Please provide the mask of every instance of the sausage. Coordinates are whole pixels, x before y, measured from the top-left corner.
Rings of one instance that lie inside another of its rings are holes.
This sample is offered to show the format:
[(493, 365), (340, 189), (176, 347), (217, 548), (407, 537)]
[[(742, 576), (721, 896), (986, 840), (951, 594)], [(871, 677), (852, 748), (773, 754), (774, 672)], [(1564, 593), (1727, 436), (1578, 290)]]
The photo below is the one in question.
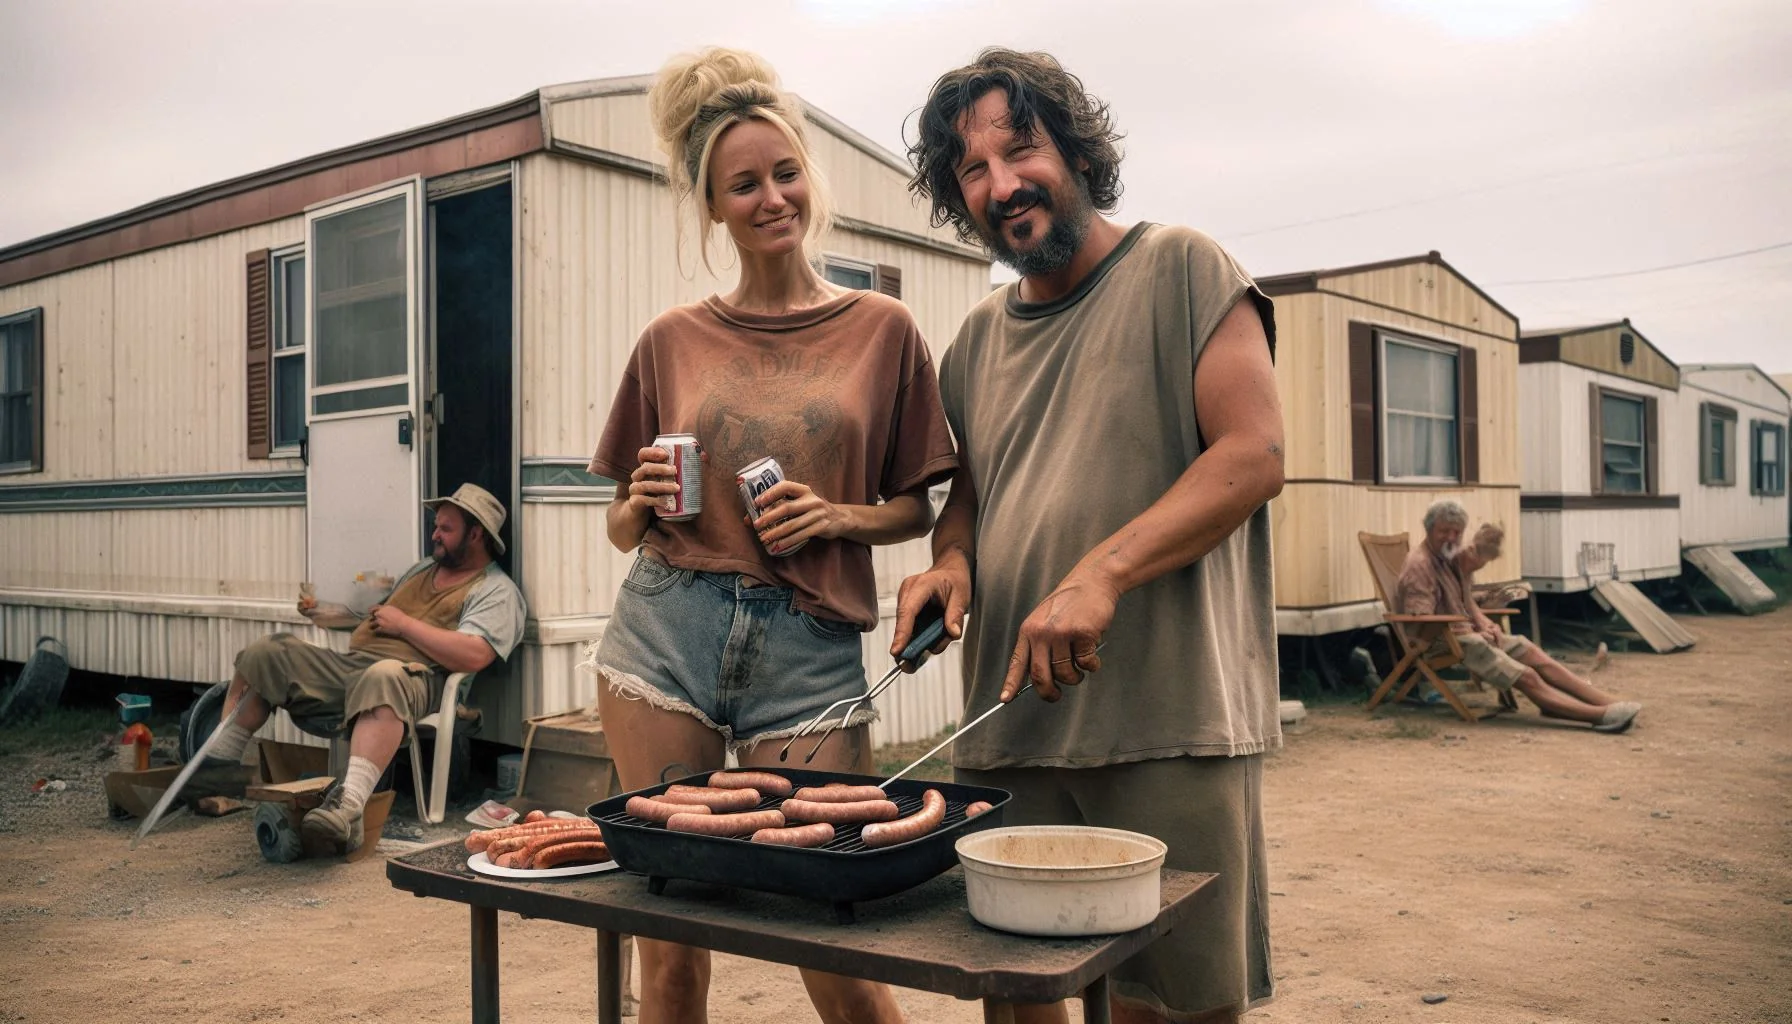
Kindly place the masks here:
[(670, 803), (646, 797), (636, 796), (629, 799), (625, 806), (628, 814), (639, 819), (663, 823), (668, 821), (673, 815), (682, 813), (695, 814), (711, 814), (709, 807), (700, 805)]
[(603, 838), (601, 831), (594, 826), (588, 828), (549, 833), (529, 840), (519, 849), (517, 860), (520, 867), (530, 867), (543, 849), (565, 842), (601, 842)]
[(718, 836), (735, 836), (746, 835), (768, 828), (781, 828), (787, 819), (777, 809), (733, 814), (681, 813), (675, 815), (666, 823), (669, 830), (696, 834)]
[(938, 828), (944, 823), (947, 805), (944, 796), (938, 790), (930, 789), (924, 793), (921, 810), (895, 821), (877, 822), (865, 825), (861, 832), (861, 839), (869, 849), (893, 845), (918, 838)]
[(533, 866), (539, 870), (573, 863), (584, 862), (598, 863), (610, 860), (611, 856), (605, 844), (598, 842), (570, 842), (553, 846), (543, 850), (537, 857)]
[(973, 818), (993, 809), (993, 805), (986, 801), (976, 801), (966, 806), (966, 819)]
[(509, 830), (507, 835), (492, 837), (484, 847), (489, 857), (519, 849), (531, 839), (544, 835), (563, 831), (594, 827), (588, 820), (586, 821), (566, 821), (556, 822), (550, 827), (546, 824), (521, 830)]
[(734, 812), (750, 810), (757, 806), (762, 800), (759, 791), (751, 788), (726, 789), (673, 785), (663, 794), (654, 798), (664, 803), (699, 804), (706, 806), (713, 812)]
[(837, 803), (887, 799), (887, 794), (881, 788), (874, 786), (854, 786), (835, 783), (824, 787), (805, 787), (796, 791), (793, 798), (810, 801)]
[(742, 788), (751, 788), (772, 796), (789, 797), (795, 787), (788, 779), (772, 773), (760, 771), (723, 771), (714, 773), (708, 778), (708, 786), (715, 788), (737, 789)]
[(809, 822), (826, 822), (837, 825), (845, 825), (865, 822), (886, 821), (900, 816), (900, 810), (894, 802), (886, 799), (840, 803), (793, 799), (785, 800), (782, 806), (783, 814), (790, 820)]
[(520, 851), (514, 851), (502, 854), (491, 862), (496, 866), (506, 868), (513, 868), (518, 867), (517, 861), (520, 855)]
[(548, 816), (546, 812), (540, 809), (536, 809), (528, 812), (522, 819), (522, 823), (532, 823), (547, 820)]
[(835, 830), (833, 825), (823, 822), (799, 826), (779, 828), (764, 828), (754, 832), (751, 842), (800, 847), (815, 847), (824, 846), (835, 838)]
[(554, 820), (532, 823), (525, 825), (515, 825), (497, 829), (471, 832), (466, 840), (466, 847), (469, 852), (480, 852), (486, 850), (492, 843), (504, 839), (540, 831), (547, 828), (582, 827), (586, 819), (572, 820)]

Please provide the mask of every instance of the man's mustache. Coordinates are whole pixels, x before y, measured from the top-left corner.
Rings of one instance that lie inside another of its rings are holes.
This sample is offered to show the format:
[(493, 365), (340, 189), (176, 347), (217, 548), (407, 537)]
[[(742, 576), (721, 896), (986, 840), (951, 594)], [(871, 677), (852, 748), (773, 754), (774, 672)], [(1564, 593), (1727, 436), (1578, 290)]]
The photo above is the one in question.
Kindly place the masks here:
[(986, 206), (986, 215), (992, 224), (1034, 205), (1050, 210), (1051, 204), (1049, 193), (1039, 189), (1028, 187), (1023, 187), (1012, 194), (1008, 200), (1002, 201), (991, 200)]

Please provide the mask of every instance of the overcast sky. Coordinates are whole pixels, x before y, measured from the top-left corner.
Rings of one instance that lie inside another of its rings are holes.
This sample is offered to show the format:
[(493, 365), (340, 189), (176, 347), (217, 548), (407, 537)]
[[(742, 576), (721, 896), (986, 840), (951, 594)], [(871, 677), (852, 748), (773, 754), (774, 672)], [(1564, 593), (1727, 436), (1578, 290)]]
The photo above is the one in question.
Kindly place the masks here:
[[(544, 84), (652, 71), (668, 53), (714, 42), (760, 50), (809, 101), (898, 151), (907, 120), (938, 73), (992, 43), (1050, 50), (1112, 106), (1127, 137), (1122, 219), (1188, 223), (1219, 237), (1259, 276), (1437, 251), (1534, 328), (1628, 318), (1680, 363), (1746, 361), (1792, 371), (1792, 3), (1776, 0), (1232, 0), (1177, 3), (936, 0), (761, 0), (757, 3), (163, 0), (5, 0), (0, 3), (0, 127), (9, 143), (0, 166), (0, 245), (11, 244), (193, 187), (514, 98)], [(1778, 245), (1769, 252), (1654, 273), (1607, 277)]]

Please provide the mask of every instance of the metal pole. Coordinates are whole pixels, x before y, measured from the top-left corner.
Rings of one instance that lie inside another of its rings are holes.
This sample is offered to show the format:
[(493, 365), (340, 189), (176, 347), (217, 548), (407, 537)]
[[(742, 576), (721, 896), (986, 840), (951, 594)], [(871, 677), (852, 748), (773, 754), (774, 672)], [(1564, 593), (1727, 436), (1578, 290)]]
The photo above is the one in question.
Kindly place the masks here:
[(500, 1024), (499, 997), (498, 920), (496, 908), (473, 905), (471, 909), (471, 1013), (473, 1024)]
[(622, 1024), (622, 997), (623, 977), (621, 961), (621, 936), (617, 932), (599, 929), (596, 933), (597, 957), (597, 1024)]
[(1112, 1024), (1108, 975), (1104, 974), (1095, 979), (1085, 990), (1082, 997), (1084, 1024)]

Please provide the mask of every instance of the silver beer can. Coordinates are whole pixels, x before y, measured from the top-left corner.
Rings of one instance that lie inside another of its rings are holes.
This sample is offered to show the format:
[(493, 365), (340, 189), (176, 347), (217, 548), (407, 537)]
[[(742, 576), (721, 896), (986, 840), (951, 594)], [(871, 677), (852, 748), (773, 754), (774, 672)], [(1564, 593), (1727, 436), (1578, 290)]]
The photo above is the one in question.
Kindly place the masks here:
[[(738, 472), (736, 482), (748, 515), (756, 519), (766, 511), (756, 508), (756, 499), (786, 478), (781, 467), (774, 457), (767, 456), (748, 464)], [(776, 557), (786, 557), (808, 544), (806, 539), (779, 552), (769, 552)]]
[(655, 438), (653, 446), (667, 451), (675, 474), (673, 481), (681, 488), (677, 493), (663, 497), (656, 508), (659, 518), (666, 521), (679, 522), (695, 519), (702, 510), (702, 449), (694, 434), (664, 434)]

